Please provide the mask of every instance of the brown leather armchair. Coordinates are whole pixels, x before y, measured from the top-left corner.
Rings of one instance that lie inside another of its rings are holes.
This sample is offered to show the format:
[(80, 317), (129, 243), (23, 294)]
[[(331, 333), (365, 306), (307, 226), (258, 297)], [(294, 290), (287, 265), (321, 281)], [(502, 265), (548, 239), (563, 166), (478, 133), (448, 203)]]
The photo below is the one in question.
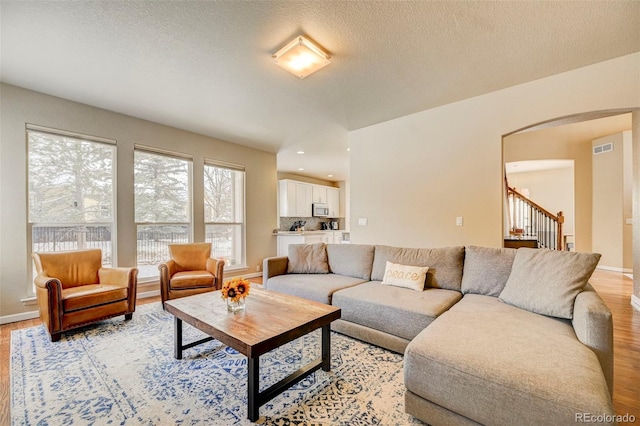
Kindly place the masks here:
[(46, 253), (32, 253), (38, 275), (34, 279), (40, 316), (49, 333), (53, 342), (60, 340), (62, 332), (115, 316), (124, 315), (126, 320), (130, 320), (135, 309), (138, 268), (102, 268), (102, 254), (100, 249)]
[(159, 265), (160, 276), (161, 298), (164, 306), (164, 301), (220, 289), (223, 279), (224, 260), (220, 260), (211, 258), (211, 243), (192, 243), (190, 244), (169, 244), (171, 259), (163, 264)]

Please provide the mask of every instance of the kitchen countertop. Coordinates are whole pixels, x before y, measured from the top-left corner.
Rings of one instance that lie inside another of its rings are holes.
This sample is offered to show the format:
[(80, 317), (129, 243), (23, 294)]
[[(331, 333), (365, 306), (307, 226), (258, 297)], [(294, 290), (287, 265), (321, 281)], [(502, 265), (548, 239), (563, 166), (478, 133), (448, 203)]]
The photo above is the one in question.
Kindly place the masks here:
[(322, 234), (330, 232), (346, 232), (343, 230), (313, 230), (311, 231), (278, 231), (273, 233), (273, 235), (305, 235)]

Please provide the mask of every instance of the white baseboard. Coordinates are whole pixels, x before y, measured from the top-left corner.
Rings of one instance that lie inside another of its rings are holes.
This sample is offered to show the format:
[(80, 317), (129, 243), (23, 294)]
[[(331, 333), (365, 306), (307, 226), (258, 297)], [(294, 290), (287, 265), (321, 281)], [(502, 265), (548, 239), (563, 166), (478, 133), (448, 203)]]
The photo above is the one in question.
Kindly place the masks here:
[(640, 311), (640, 297), (639, 297), (634, 294), (631, 297), (631, 305), (638, 311)]
[(34, 311), (25, 312), (17, 314), (2, 316), (0, 318), (0, 325), (5, 324), (37, 318), (39, 317), (39, 311)]
[(633, 269), (625, 268), (614, 267), (598, 265), (596, 269), (624, 273), (633, 273)]
[(153, 291), (148, 291), (140, 293), (138, 293), (136, 299), (140, 299), (153, 297), (160, 296), (160, 290), (151, 290)]

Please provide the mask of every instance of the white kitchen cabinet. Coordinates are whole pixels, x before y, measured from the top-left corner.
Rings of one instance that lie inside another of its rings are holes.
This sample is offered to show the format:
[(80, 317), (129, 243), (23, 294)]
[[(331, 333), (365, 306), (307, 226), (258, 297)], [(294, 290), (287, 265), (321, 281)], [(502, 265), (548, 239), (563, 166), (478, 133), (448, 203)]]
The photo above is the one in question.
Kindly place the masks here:
[(340, 217), (340, 189), (338, 188), (327, 187), (327, 202), (329, 213), (329, 218), (335, 218)]
[(312, 195), (313, 203), (321, 203), (325, 204), (329, 201), (327, 201), (328, 192), (328, 188), (327, 186), (317, 185), (313, 185), (312, 190)]
[(288, 256), (288, 248), (290, 244), (305, 244), (305, 235), (279, 235), (277, 238), (278, 243), (277, 246), (277, 256)]
[(281, 217), (311, 217), (312, 197), (313, 190), (311, 184), (285, 179), (279, 181), (279, 208)]
[(329, 211), (328, 217), (332, 218), (336, 218), (340, 217), (340, 188), (331, 187), (322, 185), (311, 184), (287, 179), (279, 180), (279, 207), (281, 217), (312, 217), (312, 203), (318, 203), (327, 204)]
[(279, 235), (277, 237), (277, 256), (288, 256), (288, 248), (290, 244), (312, 244), (324, 242), (327, 243), (332, 243), (329, 238), (333, 239), (333, 233), (329, 232), (326, 233), (322, 232), (313, 232), (315, 233), (303, 234)]

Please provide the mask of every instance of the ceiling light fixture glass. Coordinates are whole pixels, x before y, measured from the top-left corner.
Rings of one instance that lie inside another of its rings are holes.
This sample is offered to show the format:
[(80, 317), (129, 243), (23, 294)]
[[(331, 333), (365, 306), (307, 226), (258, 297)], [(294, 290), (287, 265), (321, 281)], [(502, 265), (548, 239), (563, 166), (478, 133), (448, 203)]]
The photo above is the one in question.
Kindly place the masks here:
[(324, 67), (330, 63), (331, 56), (327, 53), (321, 47), (302, 35), (300, 35), (272, 55), (273, 60), (275, 64), (302, 79)]

